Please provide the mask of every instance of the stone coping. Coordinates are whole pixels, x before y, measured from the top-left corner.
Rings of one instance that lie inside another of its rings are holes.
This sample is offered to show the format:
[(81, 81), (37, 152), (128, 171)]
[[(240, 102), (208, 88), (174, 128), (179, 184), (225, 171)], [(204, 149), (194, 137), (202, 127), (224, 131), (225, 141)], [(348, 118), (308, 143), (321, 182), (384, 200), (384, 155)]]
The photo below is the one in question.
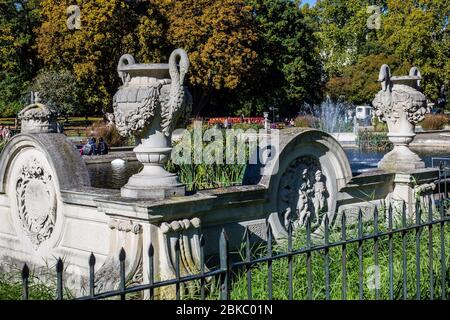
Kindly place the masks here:
[(85, 156), (82, 156), (86, 164), (98, 164), (109, 163), (114, 160), (117, 159), (121, 159), (127, 161), (137, 161), (136, 154), (132, 151), (123, 151), (115, 152), (115, 151), (109, 153), (105, 155)]
[(251, 186), (237, 186), (199, 191), (191, 195), (180, 197), (174, 197), (162, 200), (153, 200), (126, 198), (120, 197), (120, 190), (115, 190), (86, 187), (61, 191), (64, 202), (69, 204), (82, 205), (87, 205), (92, 207), (96, 207), (107, 215), (114, 216), (128, 217), (149, 222), (162, 222), (192, 215), (203, 215), (211, 212), (214, 208), (226, 206), (226, 207), (241, 206), (246, 203), (256, 203), (266, 201), (266, 187), (259, 185), (253, 185)]

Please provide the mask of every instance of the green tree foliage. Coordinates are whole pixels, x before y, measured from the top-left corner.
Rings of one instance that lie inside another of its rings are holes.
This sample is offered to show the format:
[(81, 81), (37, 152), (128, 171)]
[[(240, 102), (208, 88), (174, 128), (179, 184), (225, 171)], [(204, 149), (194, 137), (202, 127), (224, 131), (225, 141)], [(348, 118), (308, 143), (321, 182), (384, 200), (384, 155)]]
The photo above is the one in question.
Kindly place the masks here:
[[(71, 74), (76, 78), (72, 83), (80, 93), (75, 113), (98, 114), (110, 108), (112, 96), (120, 85), (116, 70), (117, 61), (122, 54), (131, 53), (140, 62), (165, 62), (173, 48), (182, 47), (187, 50), (191, 61), (188, 84), (194, 96), (194, 113), (204, 115), (259, 115), (270, 107), (278, 107), (282, 115), (294, 115), (303, 103), (313, 104), (321, 101), (324, 87), (327, 94), (337, 99), (343, 96), (350, 102), (369, 103), (378, 89), (377, 74), (381, 64), (388, 63), (395, 74), (405, 74), (412, 65), (418, 66), (422, 72), (424, 91), (429, 99), (436, 102), (445, 91), (448, 95), (450, 67), (448, 30), (450, 3), (446, 0), (318, 0), (315, 6), (299, 6), (299, 0), (159, 0), (137, 1), (108, 0), (0, 0), (0, 116), (12, 116), (25, 103), (20, 101), (41, 69), (61, 75)], [(67, 28), (67, 8), (71, 5), (78, 5), (81, 10), (81, 30)], [(367, 19), (375, 13), (368, 10), (368, 5), (379, 5), (381, 9), (381, 29), (367, 27)]]
[(310, 103), (317, 102), (320, 98), (321, 76), (321, 65), (312, 28), (305, 20), (304, 15), (292, 1), (286, 0), (250, 0), (253, 10), (256, 27), (258, 31), (259, 39), (257, 50), (258, 54), (258, 60), (244, 89), (240, 102), (244, 105), (251, 105), (250, 110), (246, 109), (246, 113), (260, 114), (271, 106), (278, 107), (281, 115), (295, 115), (298, 111), (301, 104), (305, 102)]
[(7, 0), (2, 0), (0, 3), (0, 116), (14, 116), (22, 106), (21, 98), (27, 87), (29, 82), (35, 75), (39, 65), (34, 47), (35, 41), (35, 35), (33, 29), (40, 24), (39, 4), (39, 0), (25, 0), (21, 1)]
[(368, 0), (318, 0), (315, 6), (308, 11), (308, 14), (312, 15), (315, 23), (316, 36), (319, 40), (318, 45), (323, 61), (325, 71), (330, 77), (341, 75), (346, 67), (355, 63), (362, 51), (366, 49), (366, 42), (370, 31), (367, 27), (367, 20), (371, 14), (367, 12)]
[(411, 65), (404, 62), (395, 55), (378, 54), (360, 57), (356, 63), (344, 69), (341, 77), (331, 77), (326, 85), (326, 90), (331, 99), (336, 101), (343, 98), (347, 101), (357, 104), (363, 104), (370, 103), (376, 94), (380, 89), (380, 85), (377, 81), (381, 65), (385, 64), (389, 65), (393, 74), (408, 74)]
[(372, 101), (374, 94), (378, 88), (376, 82), (378, 71), (381, 65), (385, 63), (390, 65), (394, 74), (407, 74), (409, 66), (417, 66), (421, 70), (424, 81), (422, 82), (425, 95), (432, 101), (436, 102), (440, 95), (441, 89), (449, 88), (450, 62), (449, 64), (450, 46), (448, 35), (448, 28), (450, 8), (450, 3), (445, 0), (411, 0), (399, 1), (393, 0), (375, 1), (371, 4), (380, 6), (380, 29), (371, 29), (367, 27), (367, 19), (375, 12), (367, 10), (369, 3), (365, 1), (355, 0), (346, 1), (336, 0), (319, 0), (314, 8), (307, 11), (319, 30), (317, 34), (321, 41), (318, 45), (321, 51), (327, 78), (326, 92), (335, 98), (344, 96), (347, 101), (357, 103), (368, 103)]
[(440, 90), (444, 85), (447, 89), (450, 85), (450, 43), (448, 27), (449, 23), (450, 7), (450, 2), (447, 0), (405, 0), (401, 1), (387, 0), (388, 11), (383, 16), (380, 40), (384, 46), (389, 50), (389, 53), (396, 54), (400, 60), (419, 67), (424, 79), (423, 84), (423, 90), (429, 100), (436, 102), (439, 96)]
[(78, 107), (80, 104), (80, 90), (76, 83), (76, 77), (68, 71), (65, 70), (61, 71), (48, 71), (40, 73), (36, 78), (32, 89), (39, 92), (39, 96), (44, 103), (57, 112), (57, 115), (67, 117), (76, 114), (80, 114), (80, 110)]

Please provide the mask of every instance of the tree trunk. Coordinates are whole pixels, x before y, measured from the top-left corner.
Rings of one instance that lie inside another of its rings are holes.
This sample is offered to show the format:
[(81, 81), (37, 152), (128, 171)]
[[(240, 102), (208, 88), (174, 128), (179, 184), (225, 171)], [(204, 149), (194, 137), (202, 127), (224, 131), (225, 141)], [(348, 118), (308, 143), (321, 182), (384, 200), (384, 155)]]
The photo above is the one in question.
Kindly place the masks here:
[(193, 110), (192, 112), (194, 116), (198, 116), (203, 109), (207, 106), (210, 101), (213, 91), (210, 87), (205, 89), (201, 88), (195, 88), (193, 91), (193, 95), (194, 101)]

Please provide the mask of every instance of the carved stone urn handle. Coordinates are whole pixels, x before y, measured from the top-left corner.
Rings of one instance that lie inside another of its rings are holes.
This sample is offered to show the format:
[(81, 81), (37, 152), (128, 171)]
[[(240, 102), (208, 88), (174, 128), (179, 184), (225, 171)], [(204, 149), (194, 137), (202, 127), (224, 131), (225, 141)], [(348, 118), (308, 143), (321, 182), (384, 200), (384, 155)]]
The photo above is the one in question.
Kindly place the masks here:
[(188, 56), (185, 50), (181, 49), (175, 49), (172, 53), (169, 59), (169, 69), (170, 75), (172, 82), (182, 86), (184, 83), (185, 76), (189, 69), (190, 63)]
[(125, 54), (123, 55), (122, 55), (118, 62), (117, 71), (119, 76), (124, 84), (129, 80), (128, 77), (128, 73), (121, 71), (121, 68), (126, 65), (130, 65), (135, 64), (135, 60), (133, 56), (129, 54)]
[(167, 104), (162, 105), (161, 116), (162, 120), (161, 125), (163, 133), (169, 138), (184, 110), (181, 108), (187, 108), (187, 104), (185, 102), (187, 96), (184, 85), (185, 76), (189, 69), (190, 63), (187, 53), (182, 49), (175, 49), (172, 53), (169, 59), (169, 72), (171, 80), (170, 95), (169, 100)]
[(391, 74), (389, 66), (387, 64), (383, 64), (380, 70), (378, 81), (379, 82), (381, 82), (381, 86), (383, 91), (386, 91), (388, 88), (390, 91), (390, 82)]

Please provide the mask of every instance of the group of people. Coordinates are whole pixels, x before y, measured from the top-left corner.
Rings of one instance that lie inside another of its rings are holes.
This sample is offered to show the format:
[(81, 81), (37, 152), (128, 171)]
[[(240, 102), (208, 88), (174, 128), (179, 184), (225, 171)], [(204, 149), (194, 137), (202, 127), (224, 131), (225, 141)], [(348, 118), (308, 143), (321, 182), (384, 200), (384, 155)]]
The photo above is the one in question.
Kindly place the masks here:
[(295, 120), (293, 118), (287, 119), (289, 118), (285, 118), (284, 121), (284, 123), (286, 126), (293, 127), (295, 126)]
[(11, 138), (12, 134), (11, 130), (10, 130), (9, 126), (0, 126), (0, 140), (4, 141), (8, 141)]
[(96, 138), (92, 137), (90, 138), (89, 138), (87, 142), (80, 150), (80, 154), (83, 155), (89, 155), (87, 156), (96, 155), (104, 155), (108, 154), (108, 146), (107, 144), (102, 137), (99, 139), (98, 144)]

